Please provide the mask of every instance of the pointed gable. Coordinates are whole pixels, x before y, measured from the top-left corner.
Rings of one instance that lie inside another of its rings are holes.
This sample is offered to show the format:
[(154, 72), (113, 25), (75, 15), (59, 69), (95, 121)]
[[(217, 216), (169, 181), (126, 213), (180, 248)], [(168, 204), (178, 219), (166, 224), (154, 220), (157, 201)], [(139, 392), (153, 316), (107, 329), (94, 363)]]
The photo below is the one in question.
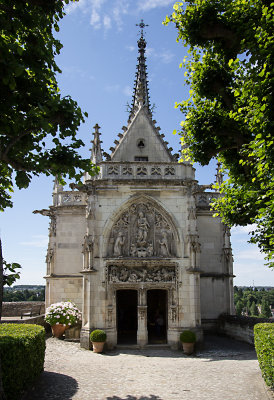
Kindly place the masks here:
[(132, 121), (128, 126), (128, 128), (114, 150), (111, 156), (111, 161), (124, 162), (122, 161), (132, 162), (136, 161), (163, 162), (169, 162), (173, 161), (172, 155), (166, 145), (158, 131), (160, 129), (155, 127), (150, 117), (146, 111), (145, 107), (141, 107), (137, 112)]

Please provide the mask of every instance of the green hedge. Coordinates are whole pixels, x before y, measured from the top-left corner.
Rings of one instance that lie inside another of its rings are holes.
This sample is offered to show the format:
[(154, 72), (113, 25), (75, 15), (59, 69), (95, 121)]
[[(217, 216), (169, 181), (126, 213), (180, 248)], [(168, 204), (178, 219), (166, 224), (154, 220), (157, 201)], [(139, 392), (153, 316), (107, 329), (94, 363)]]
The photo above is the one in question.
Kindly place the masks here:
[(274, 357), (274, 323), (262, 323), (254, 326), (254, 340), (257, 356), (262, 373), (262, 375), (267, 385), (274, 389), (274, 367), (273, 363)]
[(15, 400), (21, 398), (23, 392), (28, 389), (44, 369), (45, 345), (45, 331), (43, 327), (31, 324), (0, 324), (0, 348), (2, 368), (2, 374), (4, 390), (8, 400)]

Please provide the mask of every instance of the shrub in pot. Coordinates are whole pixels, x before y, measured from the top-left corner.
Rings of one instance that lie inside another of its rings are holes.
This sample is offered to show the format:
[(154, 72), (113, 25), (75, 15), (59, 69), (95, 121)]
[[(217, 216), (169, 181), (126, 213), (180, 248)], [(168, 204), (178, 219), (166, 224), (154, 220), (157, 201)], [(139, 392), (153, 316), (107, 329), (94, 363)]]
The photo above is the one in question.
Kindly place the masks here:
[(180, 341), (182, 342), (183, 348), (184, 353), (188, 355), (192, 354), (194, 350), (194, 346), (196, 341), (196, 337), (195, 333), (189, 330), (184, 330), (180, 335)]
[(93, 331), (92, 331), (90, 335), (90, 339), (92, 343), (93, 347), (93, 352), (97, 353), (101, 353), (103, 350), (104, 344), (106, 340), (106, 334), (104, 330), (97, 329)]

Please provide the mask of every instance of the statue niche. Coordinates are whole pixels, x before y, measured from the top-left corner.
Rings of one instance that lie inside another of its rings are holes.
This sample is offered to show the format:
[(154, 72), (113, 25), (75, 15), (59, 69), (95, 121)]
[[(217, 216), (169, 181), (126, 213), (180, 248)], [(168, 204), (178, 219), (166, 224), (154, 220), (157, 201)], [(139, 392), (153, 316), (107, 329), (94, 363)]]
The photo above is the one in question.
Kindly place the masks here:
[(110, 236), (108, 255), (116, 257), (123, 257), (144, 258), (159, 257), (166, 258), (175, 256), (174, 234), (170, 224), (165, 216), (150, 202), (139, 202), (131, 205), (120, 217), (113, 226)]

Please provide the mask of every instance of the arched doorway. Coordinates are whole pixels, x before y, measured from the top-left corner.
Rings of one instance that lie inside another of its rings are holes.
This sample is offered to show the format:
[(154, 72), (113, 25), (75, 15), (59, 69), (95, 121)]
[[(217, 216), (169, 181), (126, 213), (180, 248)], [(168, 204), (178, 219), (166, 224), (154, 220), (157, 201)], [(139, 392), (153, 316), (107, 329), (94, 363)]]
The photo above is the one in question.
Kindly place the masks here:
[(148, 340), (148, 344), (158, 344), (167, 343), (167, 291), (160, 289), (153, 289), (147, 291), (147, 318)]
[(138, 325), (137, 318), (137, 308), (138, 294), (137, 290), (117, 290), (116, 293), (117, 315), (117, 344), (137, 344), (137, 329)]

